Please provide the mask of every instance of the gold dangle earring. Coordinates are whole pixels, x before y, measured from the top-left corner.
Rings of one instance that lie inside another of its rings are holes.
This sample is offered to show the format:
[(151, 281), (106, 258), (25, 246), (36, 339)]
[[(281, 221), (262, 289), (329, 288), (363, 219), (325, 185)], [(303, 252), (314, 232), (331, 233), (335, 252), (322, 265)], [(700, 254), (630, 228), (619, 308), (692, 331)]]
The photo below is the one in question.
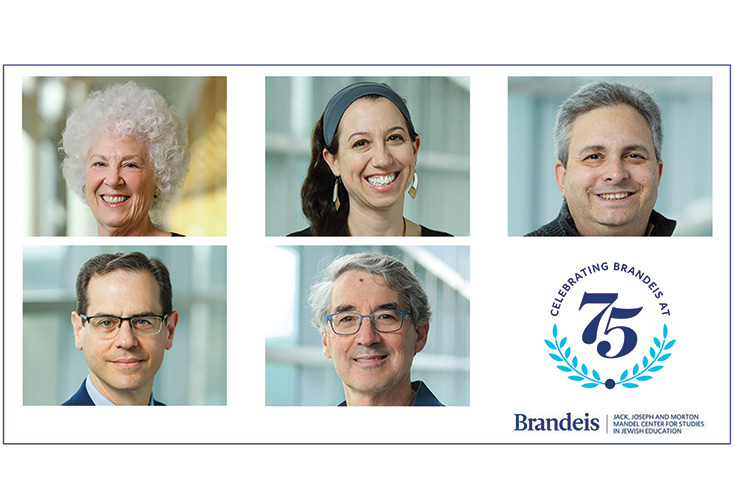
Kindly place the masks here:
[(414, 172), (412, 183), (408, 191), (408, 193), (411, 197), (411, 198), (415, 200), (418, 189), (418, 177), (417, 172)]
[(340, 202), (338, 194), (339, 188), (340, 177), (338, 175), (335, 180), (335, 182), (333, 190), (333, 200), (335, 207), (335, 211), (338, 211), (340, 207)]

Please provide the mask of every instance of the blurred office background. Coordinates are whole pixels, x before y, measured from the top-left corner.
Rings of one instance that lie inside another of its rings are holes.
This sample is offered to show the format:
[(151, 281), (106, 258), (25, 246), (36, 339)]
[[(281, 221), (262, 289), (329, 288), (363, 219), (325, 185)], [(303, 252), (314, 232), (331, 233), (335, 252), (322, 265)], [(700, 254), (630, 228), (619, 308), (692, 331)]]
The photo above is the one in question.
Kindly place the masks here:
[(419, 190), (415, 201), (406, 195), (404, 215), (417, 223), (458, 236), (469, 236), (470, 114), (469, 77), (266, 77), (266, 236), (283, 236), (310, 226), (302, 214), (300, 192), (310, 160), (311, 134), (329, 99), (343, 87), (358, 81), (370, 81), (386, 83), (405, 99), (421, 143), (418, 155)]
[(508, 77), (508, 162), (509, 236), (523, 235), (553, 220), (560, 210), (562, 198), (554, 176), (554, 165), (557, 159), (554, 148), (553, 131), (557, 110), (565, 100), (583, 85), (597, 81), (618, 82), (642, 89), (652, 95), (662, 111), (664, 139), (662, 151), (663, 171), (655, 210), (678, 222), (674, 235), (697, 236), (712, 236), (712, 79), (708, 77), (593, 77)]
[(264, 311), (272, 312), (273, 317), (268, 323), (266, 335), (266, 406), (334, 406), (344, 400), (343, 386), (331, 360), (323, 355), (320, 331), (312, 325), (312, 313), (307, 300), (310, 288), (321, 276), (322, 271), (338, 256), (368, 251), (394, 256), (407, 266), (422, 283), (428, 295), (433, 314), (426, 347), (414, 357), (411, 380), (424, 380), (435, 395), (447, 406), (469, 406), (470, 346), (470, 266), (469, 247), (441, 246), (434, 247), (362, 246), (271, 247), (264, 258), (274, 268), (266, 279), (265, 290), (280, 290), (281, 295), (270, 295), (273, 304), (263, 304)]
[(180, 313), (172, 348), (165, 351), (163, 364), (156, 377), (153, 391), (155, 398), (169, 405), (226, 405), (226, 246), (138, 246), (134, 247), (112, 246), (46, 246), (24, 247), (23, 268), (23, 405), (60, 405), (77, 391), (88, 372), (83, 351), (76, 350), (70, 317), (76, 306), (75, 281), (80, 268), (89, 259), (98, 254), (136, 251), (161, 259), (169, 270), (173, 289), (173, 306)]
[(97, 236), (97, 224), (87, 204), (67, 188), (61, 171), (60, 142), (67, 117), (84, 102), (91, 91), (101, 89), (109, 84), (133, 81), (156, 90), (169, 104), (174, 106), (188, 125), (191, 160), (189, 173), (182, 189), (164, 213), (162, 228), (190, 236), (226, 236), (226, 132), (227, 126), (226, 77), (28, 77), (23, 80), (23, 138), (26, 179), (26, 234), (30, 236)]

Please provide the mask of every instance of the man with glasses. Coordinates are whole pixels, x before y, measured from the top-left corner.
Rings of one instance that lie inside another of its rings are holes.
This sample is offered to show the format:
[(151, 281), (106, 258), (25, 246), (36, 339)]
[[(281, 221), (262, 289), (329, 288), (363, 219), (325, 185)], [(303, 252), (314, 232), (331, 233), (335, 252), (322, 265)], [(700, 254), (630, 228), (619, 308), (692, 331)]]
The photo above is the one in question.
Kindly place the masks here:
[(71, 314), (76, 348), (83, 351), (89, 368), (89, 374), (77, 392), (64, 405), (163, 405), (152, 397), (153, 380), (163, 361), (164, 351), (171, 348), (179, 314), (172, 309), (172, 292), (169, 273), (165, 265), (160, 261), (137, 252), (132, 253), (102, 254), (92, 258), (83, 265), (77, 277), (77, 310)]
[(343, 383), (346, 399), (339, 406), (443, 406), (422, 381), (411, 382), (410, 372), (414, 356), (426, 346), (431, 312), (426, 293), (417, 278), (400, 262), (392, 257), (373, 253), (360, 253), (337, 258), (326, 270), (323, 279), (311, 288), (310, 301), (314, 314), (313, 323), (321, 332), (324, 355), (332, 360), (336, 370)]

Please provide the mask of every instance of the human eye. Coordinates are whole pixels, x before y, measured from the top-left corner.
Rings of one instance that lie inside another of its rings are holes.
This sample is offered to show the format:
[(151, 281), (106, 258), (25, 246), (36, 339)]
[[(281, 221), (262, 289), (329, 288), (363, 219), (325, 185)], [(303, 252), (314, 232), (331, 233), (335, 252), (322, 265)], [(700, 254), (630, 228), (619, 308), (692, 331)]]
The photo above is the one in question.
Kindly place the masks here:
[(379, 331), (390, 332), (394, 331), (400, 328), (402, 316), (401, 312), (397, 310), (380, 310), (373, 313), (374, 323), (376, 327)]
[(158, 329), (159, 323), (158, 325), (159, 317), (135, 317), (131, 319), (132, 327), (139, 333), (146, 334), (150, 334), (155, 333)]
[(337, 317), (338, 323), (343, 324), (348, 324), (353, 322), (357, 320), (355, 314), (351, 313), (345, 313)]
[(142, 168), (142, 166), (140, 163), (133, 161), (127, 161), (129, 162), (124, 162), (122, 165), (123, 168), (138, 169)]
[(599, 152), (594, 152), (584, 155), (581, 159), (581, 163), (591, 166), (597, 166), (601, 164), (605, 161), (605, 155)]
[(97, 329), (105, 331), (110, 331), (114, 330), (117, 326), (117, 319), (112, 317), (99, 317), (93, 319), (92, 324)]
[(380, 319), (388, 319), (395, 318), (395, 312), (386, 310), (382, 311), (376, 312), (376, 316)]
[(102, 167), (106, 166), (106, 163), (102, 161), (92, 161), (92, 164), (91, 162), (90, 167)]
[(368, 140), (363, 138), (364, 139), (359, 139), (353, 142), (352, 147), (353, 148), (357, 149), (361, 149), (366, 147), (370, 144)]
[(375, 313), (377, 319), (383, 322), (398, 322), (401, 314), (400, 311), (394, 310), (382, 310)]
[(150, 326), (152, 323), (152, 319), (148, 317), (136, 317), (132, 319), (134, 326), (139, 327), (143, 327)]
[(628, 154), (627, 153), (626, 158), (633, 160), (645, 160), (645, 156), (643, 154), (635, 152), (632, 152)]
[(388, 136), (388, 141), (393, 142), (401, 143), (405, 141), (405, 139), (403, 135), (399, 133), (394, 133)]

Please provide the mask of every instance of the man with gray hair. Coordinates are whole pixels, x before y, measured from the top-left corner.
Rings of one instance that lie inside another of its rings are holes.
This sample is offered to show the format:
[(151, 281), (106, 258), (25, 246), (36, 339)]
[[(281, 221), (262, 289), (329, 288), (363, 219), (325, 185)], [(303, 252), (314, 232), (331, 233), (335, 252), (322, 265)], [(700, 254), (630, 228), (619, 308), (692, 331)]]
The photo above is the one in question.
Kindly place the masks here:
[(360, 253), (340, 257), (334, 260), (325, 271), (322, 279), (312, 286), (309, 298), (313, 312), (313, 323), (321, 332), (324, 355), (332, 360), (344, 387), (345, 399), (339, 406), (443, 406), (422, 381), (411, 382), (411, 368), (414, 356), (424, 348), (427, 341), (431, 311), (426, 293), (417, 278), (399, 261), (392, 257), (374, 253)]
[(561, 211), (555, 220), (528, 234), (527, 236), (671, 236), (677, 223), (654, 211), (662, 170), (661, 149), (663, 138), (660, 110), (652, 97), (644, 91), (617, 83), (597, 82), (582, 87), (562, 105), (557, 115), (555, 127), (555, 143), (558, 160), (555, 165), (556, 179), (564, 200)]

